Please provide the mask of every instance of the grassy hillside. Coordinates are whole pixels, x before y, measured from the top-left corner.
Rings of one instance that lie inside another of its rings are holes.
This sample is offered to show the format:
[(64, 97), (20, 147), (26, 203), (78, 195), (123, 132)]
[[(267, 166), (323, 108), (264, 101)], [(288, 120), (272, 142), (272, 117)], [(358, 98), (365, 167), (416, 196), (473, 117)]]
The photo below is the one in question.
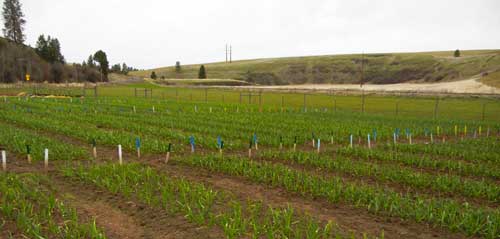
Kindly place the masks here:
[[(274, 58), (236, 61), (232, 63), (226, 63), (222, 62), (205, 64), (208, 77), (214, 79), (233, 79), (246, 81), (250, 83), (266, 85), (314, 83), (318, 84), (331, 83), (359, 83), (361, 79), (361, 66), (364, 65), (364, 81), (372, 84), (393, 83), (416, 81), (427, 82), (450, 81), (465, 79), (486, 72), (500, 70), (500, 50), (473, 50), (469, 51), (462, 51), (461, 57), (455, 58), (452, 51), (434, 52), (407, 53), (367, 54), (363, 55), (335, 55), (300, 57)], [(180, 73), (176, 73), (173, 66), (130, 73), (137, 76), (149, 77), (153, 70), (159, 77), (189, 79), (197, 77), (199, 65), (185, 65)]]

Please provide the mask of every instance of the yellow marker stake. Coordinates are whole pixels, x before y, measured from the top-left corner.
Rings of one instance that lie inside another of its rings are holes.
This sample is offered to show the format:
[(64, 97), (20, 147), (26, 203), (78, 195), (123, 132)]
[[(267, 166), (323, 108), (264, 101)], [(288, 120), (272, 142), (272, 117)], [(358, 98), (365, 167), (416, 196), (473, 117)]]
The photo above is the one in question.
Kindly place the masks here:
[(26, 77), (26, 81), (30, 81), (30, 76), (31, 75), (27, 74), (24, 76)]
[(465, 124), (464, 129), (464, 137), (468, 136), (467, 135), (467, 127)]
[(455, 136), (459, 135), (458, 134), (458, 128), (456, 124), (454, 128)]

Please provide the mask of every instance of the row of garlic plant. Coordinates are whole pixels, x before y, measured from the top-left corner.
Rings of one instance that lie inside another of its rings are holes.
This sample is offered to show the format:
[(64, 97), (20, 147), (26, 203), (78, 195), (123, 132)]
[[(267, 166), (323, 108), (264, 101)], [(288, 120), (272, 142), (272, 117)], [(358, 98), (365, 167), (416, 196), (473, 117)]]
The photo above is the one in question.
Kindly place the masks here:
[(245, 237), (258, 238), (262, 237), (271, 238), (344, 238), (343, 234), (334, 222), (322, 223), (309, 216), (297, 213), (289, 206), (281, 208), (265, 207), (261, 202), (249, 200), (244, 204), (239, 201), (200, 183), (191, 182), (184, 179), (175, 178), (160, 173), (149, 167), (138, 164), (126, 164), (122, 165), (108, 164), (91, 166), (67, 167), (61, 169), (66, 177), (75, 178), (87, 183), (92, 183), (111, 192), (120, 194), (128, 198), (133, 197), (155, 208), (162, 208), (167, 215), (182, 215), (190, 221), (199, 225), (217, 226), (222, 229), (227, 238), (238, 238)]
[(39, 175), (29, 174), (0, 174), (0, 215), (5, 218), (14, 222), (16, 227), (23, 235), (12, 235), (10, 236), (34, 238), (89, 238), (102, 239), (106, 238), (102, 231), (96, 226), (95, 219), (88, 223), (80, 220), (76, 210), (55, 197), (54, 194), (42, 186), (42, 181), (46, 179)]
[(474, 235), (489, 238), (496, 238), (500, 236), (500, 211), (496, 209), (474, 207), (466, 203), (462, 204), (450, 199), (428, 198), (413, 194), (404, 194), (360, 183), (354, 183), (344, 182), (340, 177), (323, 177), (292, 169), (288, 167), (265, 162), (261, 163), (235, 157), (221, 157), (212, 155), (207, 157), (198, 156), (188, 157), (177, 161), (185, 164), (231, 175), (241, 176), (263, 184), (281, 187), (289, 191), (304, 195), (324, 198), (333, 203), (344, 202), (367, 210), (372, 213), (393, 216), (415, 220), (417, 222), (425, 222), (446, 227), (453, 231), (461, 231), (470, 236)]
[[(233, 137), (233, 141), (246, 139), (253, 132), (258, 132), (262, 139), (261, 143), (275, 146), (279, 143), (277, 135), (279, 135), (291, 142), (295, 136), (308, 138), (311, 132), (315, 132), (317, 136), (326, 139), (333, 137), (336, 142), (346, 144), (349, 135), (353, 134), (364, 139), (368, 133), (375, 134), (380, 141), (391, 138), (394, 131), (403, 122), (385, 117), (377, 116), (361, 116), (345, 113), (337, 115), (319, 114), (305, 115), (293, 113), (284, 115), (267, 113), (263, 114), (236, 114), (223, 112), (219, 113), (195, 112), (191, 110), (184, 110), (180, 112), (172, 110), (171, 113), (158, 113), (153, 116), (145, 118), (141, 116), (150, 114), (153, 112), (143, 112), (136, 114), (124, 113), (120, 111), (112, 110), (116, 105), (108, 105), (105, 109), (105, 114), (121, 115), (128, 119), (135, 117), (141, 118), (144, 124), (158, 125), (165, 121), (169, 123), (161, 127), (171, 127), (194, 133), (202, 133), (206, 135), (221, 135), (227, 137)], [(429, 123), (414, 120), (404, 123), (408, 129), (413, 129), (409, 132), (415, 137), (420, 135), (429, 137), (429, 133), (423, 129)], [(192, 107), (194, 105), (171, 103), (167, 106), (171, 108), (180, 107)], [(86, 107), (78, 104), (61, 104), (68, 107), (68, 109)], [(437, 131), (444, 131), (445, 127), (437, 127)], [(401, 128), (401, 134), (405, 134), (406, 129)], [(450, 123), (446, 130), (454, 124)], [(435, 126), (427, 126), (432, 130)], [(435, 132), (434, 137), (440, 134)], [(353, 122), (353, 117), (358, 120)], [(59, 102), (52, 105), (60, 105)], [(131, 108), (126, 105), (122, 107)]]
[(306, 152), (274, 151), (262, 151), (260, 157), (284, 161), (291, 161), (298, 164), (310, 166), (334, 172), (339, 172), (351, 175), (357, 177), (372, 177), (378, 182), (388, 182), (397, 183), (406, 187), (421, 189), (430, 189), (437, 193), (451, 193), (460, 195), (471, 198), (475, 198), (486, 199), (492, 202), (496, 203), (500, 202), (500, 186), (493, 182), (480, 181), (469, 179), (465, 179), (459, 176), (444, 174), (434, 174), (416, 171), (393, 164), (378, 164), (364, 160), (354, 160), (337, 154), (334, 158), (328, 155), (320, 155), (316, 153)]
[(29, 130), (17, 127), (14, 125), (0, 122), (0, 145), (2, 145), (8, 153), (12, 153), (16, 155), (25, 155), (29, 154), (34, 161), (44, 160), (44, 150), (49, 149), (51, 160), (61, 160), (84, 159), (88, 159), (89, 157), (88, 153), (84, 150), (80, 148), (67, 143), (62, 142), (49, 137), (46, 137), (36, 132)]

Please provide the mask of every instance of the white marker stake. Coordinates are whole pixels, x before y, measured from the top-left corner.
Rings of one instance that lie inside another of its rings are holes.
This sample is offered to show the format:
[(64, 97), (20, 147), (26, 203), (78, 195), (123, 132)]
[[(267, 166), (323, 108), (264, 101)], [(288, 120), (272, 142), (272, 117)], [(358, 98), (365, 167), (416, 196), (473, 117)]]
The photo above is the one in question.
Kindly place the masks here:
[(334, 138), (335, 137), (331, 136), (331, 144), (334, 144)]
[(170, 152), (167, 152), (165, 160), (165, 163), (168, 163), (170, 156)]
[(191, 145), (191, 153), (194, 153), (195, 151), (194, 145), (192, 143)]
[(412, 145), (412, 136), (413, 135), (409, 134), (409, 144)]
[(4, 150), (1, 151), (2, 163), (2, 167), (3, 171), (6, 171), (7, 170), (6, 161), (6, 151)]
[(297, 151), (296, 150), (296, 143), (294, 143), (293, 146), (293, 152)]
[(395, 146), (397, 142), (397, 138), (396, 133), (393, 133), (393, 142)]
[(371, 149), (371, 143), (370, 134), (367, 135), (367, 140), (368, 148)]
[(44, 151), (44, 164), (45, 170), (48, 170), (49, 152), (50, 151), (46, 148)]
[(320, 153), (321, 142), (319, 138), (318, 140), (317, 145), (317, 152)]
[(256, 141), (255, 144), (255, 150), (258, 150), (258, 141)]
[(29, 164), (30, 163), (31, 165), (32, 160), (31, 159), (31, 155), (29, 154), (27, 154), (27, 159)]
[(155, 113), (155, 108), (156, 107), (152, 106), (152, 112)]
[(430, 135), (431, 143), (434, 143), (433, 134), (431, 133)]
[(122, 146), (120, 145), (118, 145), (118, 151), (119, 163), (121, 166), (123, 162), (122, 161)]
[(139, 146), (137, 149), (137, 157), (140, 158), (141, 156), (141, 151)]
[(248, 153), (248, 157), (251, 158), (252, 158), (252, 150), (253, 149), (249, 148)]
[(353, 148), (353, 136), (351, 133), (350, 138), (350, 148)]
[(97, 151), (96, 147), (93, 147), (93, 154), (94, 158), (97, 158)]
[(136, 113), (136, 108), (137, 107), (133, 106), (133, 112)]

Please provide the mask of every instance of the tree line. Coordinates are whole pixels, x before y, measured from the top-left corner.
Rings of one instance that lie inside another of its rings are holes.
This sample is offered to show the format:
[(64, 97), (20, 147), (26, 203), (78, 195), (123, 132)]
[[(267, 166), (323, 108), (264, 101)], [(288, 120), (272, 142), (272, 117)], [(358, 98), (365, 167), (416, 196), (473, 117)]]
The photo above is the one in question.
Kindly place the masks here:
[(52, 83), (75, 82), (97, 82), (108, 81), (108, 73), (128, 74), (128, 72), (138, 70), (123, 63), (110, 66), (106, 53), (100, 50), (89, 56), (89, 58), (80, 64), (67, 64), (67, 63), (61, 51), (61, 45), (58, 39), (49, 35), (39, 35), (35, 48), (25, 45), (25, 38), (24, 29), (26, 22), (25, 17), (22, 11), (22, 4), (17, 0), (5, 0), (2, 9), (2, 14), (4, 25), (3, 32), (4, 38), (0, 38), (0, 82), (5, 83), (13, 83), (28, 80), (28, 75), (31, 82), (48, 82)]

